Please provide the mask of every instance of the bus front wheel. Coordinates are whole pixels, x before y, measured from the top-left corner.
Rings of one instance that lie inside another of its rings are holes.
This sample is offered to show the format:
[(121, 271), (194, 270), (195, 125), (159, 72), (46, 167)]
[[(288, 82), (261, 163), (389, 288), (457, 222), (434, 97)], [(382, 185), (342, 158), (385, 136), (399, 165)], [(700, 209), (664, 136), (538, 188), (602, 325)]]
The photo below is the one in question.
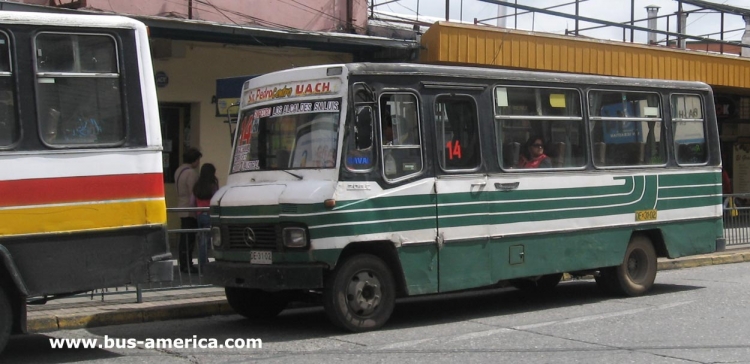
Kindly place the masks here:
[(258, 320), (274, 318), (287, 307), (289, 300), (282, 292), (267, 292), (262, 290), (245, 288), (231, 287), (226, 287), (225, 290), (226, 297), (229, 304), (235, 312), (249, 319), (256, 319)]
[(6, 345), (8, 341), (10, 336), (13, 323), (13, 316), (11, 304), (4, 288), (0, 284), (0, 352), (1, 354)]
[(341, 264), (328, 278), (325, 286), (323, 299), (325, 311), (331, 321), (336, 325), (352, 332), (363, 332), (377, 329), (384, 325), (389, 318), (395, 306), (395, 293), (394, 280), (391, 272), (387, 265), (378, 257), (367, 254), (352, 256)]
[(628, 296), (640, 296), (649, 290), (653, 285), (657, 271), (657, 258), (655, 250), (651, 241), (648, 237), (641, 235), (634, 235), (628, 245), (623, 262), (618, 266), (607, 269), (603, 269), (597, 282), (600, 286), (613, 293)]

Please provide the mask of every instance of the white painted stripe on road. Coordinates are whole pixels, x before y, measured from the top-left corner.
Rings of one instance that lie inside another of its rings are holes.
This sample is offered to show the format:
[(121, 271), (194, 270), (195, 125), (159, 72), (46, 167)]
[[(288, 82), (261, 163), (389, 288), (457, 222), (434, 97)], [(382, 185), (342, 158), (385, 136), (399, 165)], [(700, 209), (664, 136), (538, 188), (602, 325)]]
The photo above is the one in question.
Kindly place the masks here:
[(509, 333), (517, 331), (526, 331), (558, 324), (564, 325), (625, 316), (636, 314), (648, 311), (668, 309), (689, 304), (695, 301), (683, 301), (654, 306), (633, 309), (616, 312), (585, 316), (562, 320), (549, 321), (526, 325), (516, 326), (508, 328), (499, 328), (475, 332), (454, 336), (447, 336), (414, 340), (390, 344), (378, 348), (378, 350), (387, 350), (400, 349), (417, 346), (429, 342), (440, 342), (449, 343), (459, 341), (468, 340), (486, 337), (498, 334)]
[(568, 324), (577, 323), (610, 318), (635, 314), (651, 310), (658, 310), (672, 308), (691, 303), (694, 301), (687, 301), (683, 302), (678, 302), (652, 307), (645, 307), (617, 312), (586, 316), (585, 316), (564, 320), (552, 321), (534, 324), (513, 327), (513, 329), (520, 330), (527, 330), (557, 324)]
[(424, 343), (436, 340), (439, 338), (427, 338), (429, 339), (424, 339), (408, 341), (397, 343), (392, 344), (381, 347), (379, 350), (386, 350), (397, 349), (414, 346)]
[(468, 340), (478, 338), (489, 336), (496, 334), (505, 333), (510, 332), (515, 330), (505, 328), (499, 328), (501, 329), (496, 329), (477, 332), (460, 335), (453, 338), (446, 342), (452, 342), (464, 340)]

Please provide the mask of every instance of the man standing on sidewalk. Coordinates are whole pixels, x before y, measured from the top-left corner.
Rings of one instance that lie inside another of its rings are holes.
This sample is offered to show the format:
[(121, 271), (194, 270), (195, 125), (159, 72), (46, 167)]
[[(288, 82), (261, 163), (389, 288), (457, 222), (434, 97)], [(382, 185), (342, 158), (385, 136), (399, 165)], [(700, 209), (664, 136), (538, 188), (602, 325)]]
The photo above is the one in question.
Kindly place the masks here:
[[(198, 149), (191, 147), (186, 150), (183, 155), (183, 163), (175, 172), (175, 184), (177, 189), (178, 199), (178, 207), (182, 208), (187, 207), (191, 207), (191, 199), (193, 187), (198, 179), (198, 174), (196, 169), (199, 165), (202, 154)], [(181, 272), (198, 273), (197, 268), (193, 267), (192, 260), (192, 256), (196, 240), (196, 233), (180, 233), (178, 252), (178, 261)], [(178, 212), (181, 222), (181, 229), (194, 229), (198, 228), (198, 223), (194, 213), (190, 212)]]

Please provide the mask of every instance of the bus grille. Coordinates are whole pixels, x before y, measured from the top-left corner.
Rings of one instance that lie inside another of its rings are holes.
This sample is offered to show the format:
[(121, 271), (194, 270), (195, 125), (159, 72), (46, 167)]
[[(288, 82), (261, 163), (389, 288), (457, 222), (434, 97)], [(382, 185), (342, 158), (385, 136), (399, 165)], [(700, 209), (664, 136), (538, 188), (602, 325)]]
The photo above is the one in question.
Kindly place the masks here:
[[(280, 240), (280, 230), (277, 226), (272, 224), (256, 225), (241, 225), (227, 225), (225, 230), (230, 250), (244, 250), (259, 249), (277, 251)], [(248, 233), (251, 229), (255, 238), (255, 242), (247, 241), (245, 237)]]

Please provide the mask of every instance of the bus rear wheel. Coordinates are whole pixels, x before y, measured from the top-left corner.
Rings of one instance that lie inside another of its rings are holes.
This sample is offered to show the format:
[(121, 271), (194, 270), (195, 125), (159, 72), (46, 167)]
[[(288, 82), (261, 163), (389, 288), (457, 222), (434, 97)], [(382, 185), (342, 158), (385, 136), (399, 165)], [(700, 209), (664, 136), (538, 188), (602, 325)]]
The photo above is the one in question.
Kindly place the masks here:
[(606, 290), (619, 295), (630, 296), (640, 296), (647, 292), (653, 285), (657, 271), (657, 258), (655, 250), (651, 241), (648, 237), (641, 235), (634, 235), (628, 245), (623, 262), (618, 266), (607, 269), (603, 269), (597, 282), (600, 286)]
[(287, 307), (289, 300), (282, 292), (267, 292), (262, 290), (245, 288), (231, 287), (226, 287), (225, 290), (226, 297), (229, 304), (235, 312), (249, 319), (261, 320), (274, 318)]
[(0, 284), (0, 352), (1, 354), (6, 345), (8, 341), (10, 336), (13, 323), (13, 314), (11, 304), (4, 288)]
[(341, 264), (327, 279), (324, 291), (323, 300), (325, 311), (331, 321), (338, 326), (352, 332), (361, 332), (375, 330), (383, 326), (390, 316), (395, 306), (395, 293), (394, 280), (391, 272), (387, 265), (378, 257), (367, 254), (352, 256)]

